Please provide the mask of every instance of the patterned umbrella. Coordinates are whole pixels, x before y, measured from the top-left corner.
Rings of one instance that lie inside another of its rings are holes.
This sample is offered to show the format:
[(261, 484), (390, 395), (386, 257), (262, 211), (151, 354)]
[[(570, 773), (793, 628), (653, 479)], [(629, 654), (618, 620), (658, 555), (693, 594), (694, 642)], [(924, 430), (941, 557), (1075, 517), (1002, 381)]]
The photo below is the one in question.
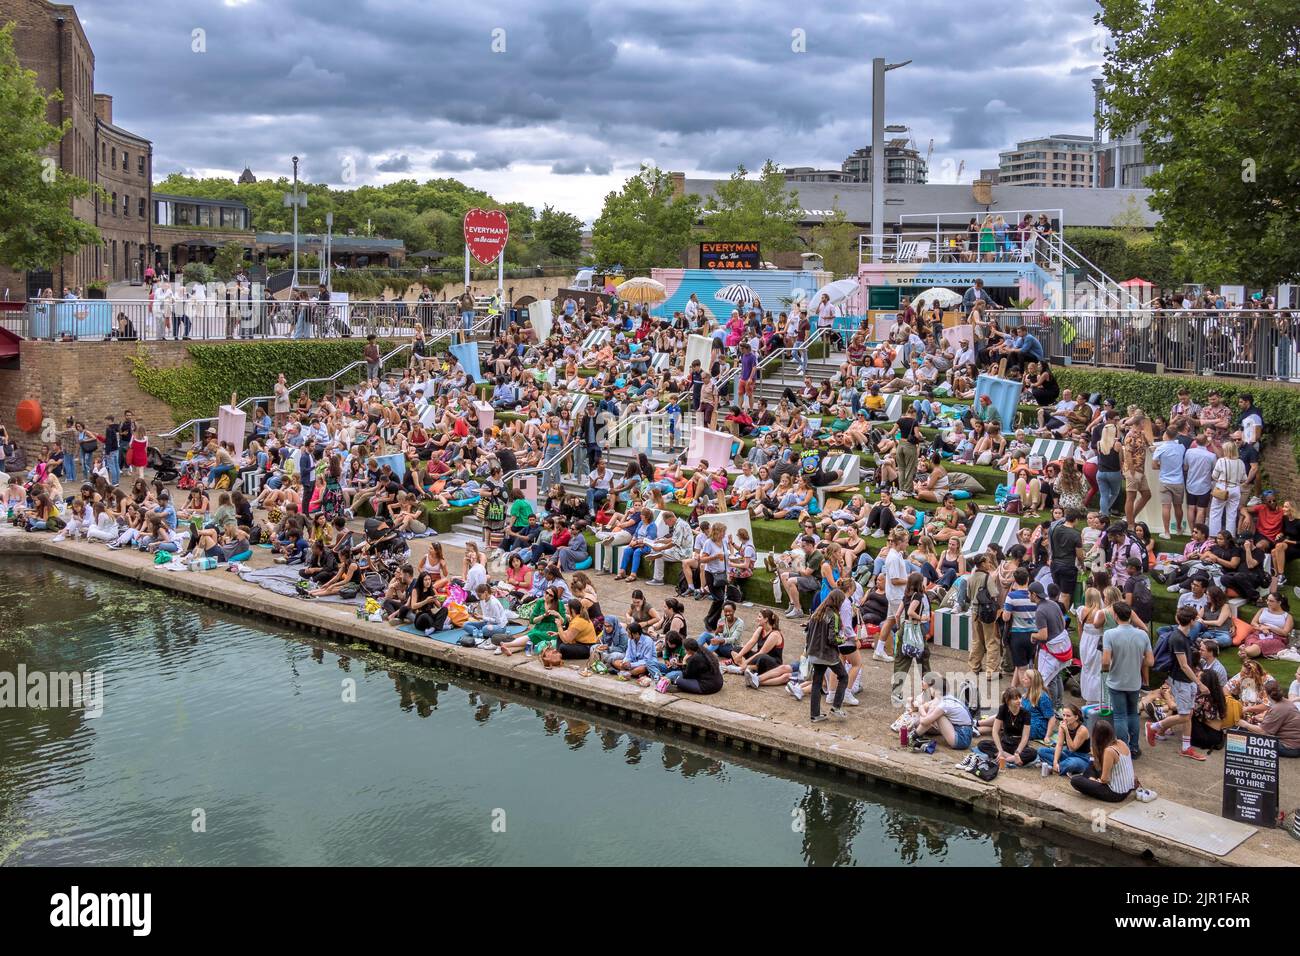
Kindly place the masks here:
[(663, 284), (650, 278), (638, 277), (623, 282), (617, 288), (617, 293), (620, 300), (633, 304), (652, 304), (664, 301), (667, 297), (666, 289)]
[(754, 300), (755, 296), (752, 290), (743, 284), (730, 284), (717, 292), (714, 296), (715, 300), (727, 302), (739, 306), (748, 305)]

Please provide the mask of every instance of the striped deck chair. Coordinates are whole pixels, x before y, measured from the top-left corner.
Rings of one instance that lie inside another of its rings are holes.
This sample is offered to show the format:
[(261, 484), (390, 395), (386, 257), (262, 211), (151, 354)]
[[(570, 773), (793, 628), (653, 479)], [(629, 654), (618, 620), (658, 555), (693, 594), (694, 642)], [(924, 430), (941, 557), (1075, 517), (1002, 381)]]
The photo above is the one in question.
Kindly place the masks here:
[(596, 329), (588, 334), (582, 343), (581, 350), (584, 354), (605, 344), (609, 340), (611, 332), (607, 329)]
[(844, 453), (830, 456), (823, 462), (823, 472), (839, 472), (841, 476), (839, 481), (835, 484), (817, 488), (815, 492), (819, 504), (824, 506), (828, 493), (850, 488), (856, 491), (861, 482), (861, 458), (855, 453)]
[(650, 363), (650, 369), (656, 371), (662, 371), (669, 368), (671, 357), (670, 353), (662, 352), (655, 352)]
[(244, 472), (241, 476), (243, 491), (246, 497), (251, 498), (257, 497), (262, 489), (266, 478), (266, 472), (260, 469)]
[[(1066, 440), (1037, 438), (1030, 445), (1030, 458), (1041, 457), (1044, 465), (1072, 456), (1075, 447), (1073, 442)], [(1013, 472), (1007, 471), (1007, 484), (1011, 484), (1016, 480)]]
[(903, 402), (902, 395), (896, 393), (890, 395), (885, 404), (885, 421), (890, 422), (897, 422), (901, 418), (903, 407)]
[(1001, 515), (989, 512), (982, 512), (977, 515), (969, 533), (964, 540), (962, 546), (962, 556), (969, 557), (986, 551), (990, 544), (999, 544), (1004, 550), (1014, 544), (1019, 527), (1019, 517), (1012, 515)]

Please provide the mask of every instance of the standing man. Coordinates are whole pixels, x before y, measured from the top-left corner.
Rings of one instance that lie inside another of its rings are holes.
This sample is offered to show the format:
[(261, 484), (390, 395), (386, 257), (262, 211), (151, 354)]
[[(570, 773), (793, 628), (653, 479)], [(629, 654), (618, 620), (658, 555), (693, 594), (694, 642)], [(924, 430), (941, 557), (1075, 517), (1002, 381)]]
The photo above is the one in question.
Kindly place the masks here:
[(501, 334), (501, 321), (503, 313), (503, 288), (497, 287), (491, 299), (488, 310), (488, 314), (491, 319), (492, 325), (492, 333), (494, 338)]
[(1165, 429), (1162, 441), (1153, 447), (1153, 463), (1158, 471), (1163, 528), (1160, 538), (1169, 541), (1171, 510), (1174, 518), (1173, 533), (1179, 533), (1184, 520), (1183, 510), (1185, 495), (1184, 461), (1186, 452), (1178, 437), (1177, 430), (1172, 424)]
[(1063, 520), (1049, 530), (1048, 541), (1050, 556), (1050, 572), (1068, 606), (1073, 603), (1080, 570), (1084, 562), (1084, 551), (1081, 533), (1076, 528), (1082, 514), (1076, 509), (1069, 509)]
[(975, 307), (976, 301), (982, 303), (983, 307), (993, 309), (1000, 309), (1001, 307), (994, 303), (984, 288), (983, 278), (976, 278), (973, 285), (966, 290), (963, 296), (963, 311), (968, 315)]
[(63, 467), (63, 479), (65, 483), (71, 484), (77, 480), (76, 463), (80, 455), (79, 442), (79, 431), (73, 418), (67, 417), (64, 428), (60, 434), (60, 439), (64, 450)]
[(101, 437), (103, 448), (103, 459), (109, 474), (110, 483), (114, 488), (118, 485), (120, 477), (120, 434), (118, 426), (115, 422), (114, 416), (108, 414), (104, 421), (104, 433)]
[(1211, 441), (1207, 433), (1202, 432), (1184, 454), (1185, 490), (1188, 514), (1187, 520), (1191, 528), (1198, 524), (1208, 524), (1213, 484), (1212, 473), (1219, 456), (1210, 447)]
[(377, 343), (376, 335), (372, 333), (367, 336), (367, 344), (364, 351), (364, 358), (367, 368), (367, 378), (374, 381), (378, 381), (382, 370), (380, 349)]
[(1132, 609), (1125, 603), (1116, 603), (1112, 609), (1117, 625), (1103, 632), (1103, 647), (1102, 666), (1110, 696), (1115, 731), (1118, 738), (1127, 744), (1135, 759), (1140, 757), (1139, 699), (1141, 688), (1146, 684), (1154, 658), (1148, 633), (1131, 625)]

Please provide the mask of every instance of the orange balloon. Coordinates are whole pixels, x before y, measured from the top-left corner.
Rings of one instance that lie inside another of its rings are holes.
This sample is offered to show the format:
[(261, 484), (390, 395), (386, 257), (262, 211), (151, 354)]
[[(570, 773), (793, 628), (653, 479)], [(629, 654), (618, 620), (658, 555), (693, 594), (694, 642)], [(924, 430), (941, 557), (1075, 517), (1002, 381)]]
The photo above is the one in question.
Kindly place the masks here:
[(43, 417), (42, 407), (38, 401), (31, 399), (19, 401), (16, 411), (17, 426), (25, 433), (34, 433), (40, 430)]

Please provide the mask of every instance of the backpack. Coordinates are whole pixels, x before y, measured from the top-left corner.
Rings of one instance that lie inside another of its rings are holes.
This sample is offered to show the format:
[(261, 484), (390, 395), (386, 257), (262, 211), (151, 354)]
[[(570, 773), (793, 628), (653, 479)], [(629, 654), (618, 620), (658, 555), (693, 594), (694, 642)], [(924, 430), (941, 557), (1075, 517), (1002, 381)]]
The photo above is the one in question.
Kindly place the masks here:
[(992, 624), (997, 620), (998, 606), (987, 586), (988, 582), (987, 572), (985, 580), (974, 595), (974, 601), (978, 618), (981, 623)]
[(1166, 674), (1171, 673), (1177, 665), (1174, 656), (1171, 646), (1171, 638), (1178, 629), (1177, 625), (1167, 625), (1159, 628), (1157, 641), (1154, 651), (1154, 660), (1153, 669)]

